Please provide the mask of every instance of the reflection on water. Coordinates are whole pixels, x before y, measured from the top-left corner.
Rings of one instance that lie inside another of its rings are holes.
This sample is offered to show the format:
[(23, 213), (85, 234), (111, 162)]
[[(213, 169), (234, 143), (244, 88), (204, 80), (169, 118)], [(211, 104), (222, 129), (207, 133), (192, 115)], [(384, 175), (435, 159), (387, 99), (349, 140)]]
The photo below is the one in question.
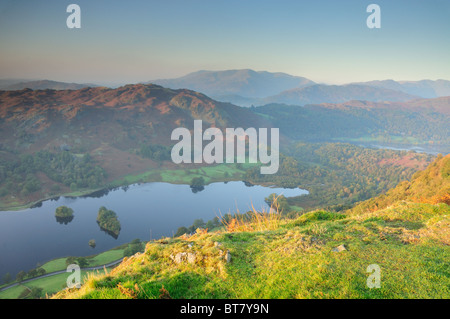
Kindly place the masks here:
[[(104, 251), (138, 238), (143, 241), (173, 235), (179, 227), (192, 225), (195, 219), (209, 220), (229, 213), (249, 211), (253, 203), (255, 209), (269, 208), (263, 199), (273, 193), (282, 194), (287, 197), (307, 194), (306, 190), (274, 188), (258, 186), (247, 187), (244, 182), (229, 182), (206, 185), (202, 191), (193, 193), (189, 185), (177, 185), (165, 183), (155, 183), (139, 184), (95, 192), (89, 196), (73, 197), (60, 197), (44, 201), (29, 209), (17, 212), (4, 211), (0, 213), (0, 279), (7, 271), (14, 277), (19, 270), (27, 271), (51, 259), (69, 256), (85, 256)], [(121, 224), (121, 235), (114, 237), (101, 230), (96, 221), (98, 210), (102, 205), (116, 212)], [(55, 208), (64, 205), (74, 210), (73, 219), (55, 222)], [(88, 245), (90, 240), (95, 240), (96, 244), (94, 249)]]
[(71, 222), (74, 218), (74, 216), (63, 217), (55, 216), (56, 220), (58, 223), (66, 225)]

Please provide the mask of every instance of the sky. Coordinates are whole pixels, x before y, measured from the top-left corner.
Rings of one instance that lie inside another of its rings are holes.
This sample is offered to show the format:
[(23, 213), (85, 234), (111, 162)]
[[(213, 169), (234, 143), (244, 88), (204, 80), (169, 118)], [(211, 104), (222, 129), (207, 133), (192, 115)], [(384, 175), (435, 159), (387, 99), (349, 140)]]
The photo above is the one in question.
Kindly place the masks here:
[[(362, 81), (392, 79), (397, 80), (450, 79), (450, 1), (446, 0), (369, 0), (318, 0), (312, 1), (288, 0), (148, 0), (144, 1), (90, 0), (27, 0), (0, 0), (0, 78), (45, 79), (69, 82), (105, 84), (134, 83), (181, 76), (200, 70), (252, 69), (258, 71), (281, 72), (306, 77), (316, 82), (339, 84)], [(69, 29), (66, 24), (67, 6), (73, 2), (81, 7), (81, 29)], [(365, 21), (369, 15), (365, 9), (373, 2), (381, 7), (381, 29), (369, 29)]]

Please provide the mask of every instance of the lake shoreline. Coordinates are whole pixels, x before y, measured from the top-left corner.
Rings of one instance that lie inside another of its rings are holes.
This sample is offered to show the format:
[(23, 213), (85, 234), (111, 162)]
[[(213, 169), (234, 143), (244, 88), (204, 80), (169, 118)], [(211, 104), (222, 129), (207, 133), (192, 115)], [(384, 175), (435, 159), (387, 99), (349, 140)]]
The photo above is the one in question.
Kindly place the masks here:
[[(42, 264), (61, 256), (86, 256), (95, 253), (87, 244), (92, 238), (96, 240), (96, 252), (103, 252), (124, 243), (128, 243), (134, 239), (146, 241), (164, 236), (172, 236), (180, 226), (190, 225), (197, 219), (209, 220), (215, 216), (235, 211), (247, 211), (252, 204), (261, 209), (267, 205), (263, 199), (273, 193), (284, 193), (286, 197), (307, 194), (308, 192), (299, 188), (291, 189), (266, 187), (259, 185), (251, 186), (243, 181), (217, 182), (212, 179), (206, 188), (200, 192), (194, 192), (186, 183), (153, 182), (137, 183), (124, 187), (114, 187), (93, 196), (61, 197), (53, 201), (48, 200), (37, 206), (19, 213), (15, 212), (0, 214), (0, 240), (9, 244), (1, 249), (5, 260), (1, 273), (15, 274), (20, 270), (33, 269), (37, 263)], [(98, 209), (103, 206), (116, 212), (122, 226), (118, 238), (105, 233), (95, 220)], [(55, 209), (61, 206), (66, 206), (74, 210), (74, 219), (70, 223), (62, 224), (55, 219)], [(157, 207), (150, 208), (149, 203), (158, 203)], [(20, 232), (10, 232), (11, 228), (20, 229)]]
[[(158, 171), (159, 175), (157, 179), (153, 174), (154, 170), (145, 171), (139, 174), (133, 175), (126, 175), (112, 181), (108, 182), (105, 186), (91, 189), (87, 189), (55, 194), (43, 198), (18, 205), (3, 205), (0, 201), (0, 213), (6, 211), (20, 211), (35, 207), (37, 207), (45, 201), (57, 199), (61, 197), (72, 198), (89, 196), (99, 192), (104, 192), (113, 190), (122, 187), (128, 187), (137, 184), (157, 182), (165, 182), (177, 185), (188, 185), (187, 180), (182, 177), (174, 180), (165, 181), (161, 174), (171, 174), (177, 177), (176, 173), (180, 171), (180, 169), (164, 169)], [(243, 177), (245, 171), (237, 170), (239, 176), (234, 176), (231, 178), (217, 178), (209, 177), (209, 181), (205, 182), (205, 186), (217, 182), (223, 182), (242, 181)], [(204, 176), (200, 174), (193, 174), (192, 177), (199, 177)], [(254, 185), (268, 186), (259, 183)], [(181, 169), (182, 172), (185, 169)], [(203, 167), (197, 168), (202, 169)]]

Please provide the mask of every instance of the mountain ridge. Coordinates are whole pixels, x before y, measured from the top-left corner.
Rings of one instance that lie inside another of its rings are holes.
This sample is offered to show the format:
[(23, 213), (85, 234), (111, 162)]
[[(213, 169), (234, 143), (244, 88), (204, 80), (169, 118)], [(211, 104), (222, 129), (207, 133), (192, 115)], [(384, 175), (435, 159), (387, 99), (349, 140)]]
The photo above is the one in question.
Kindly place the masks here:
[(364, 82), (356, 82), (352, 84), (358, 84), (367, 85), (371, 86), (378, 87), (400, 91), (410, 94), (415, 95), (425, 98), (433, 98), (445, 96), (450, 96), (450, 81), (442, 79), (436, 80), (403, 81), (385, 80), (380, 80)]
[(323, 85), (318, 84), (302, 88), (296, 88), (282, 92), (274, 96), (263, 99), (263, 104), (276, 103), (281, 103), (293, 105), (319, 104), (322, 103), (341, 103), (353, 100), (361, 100), (375, 102), (388, 101), (395, 102), (406, 101), (420, 98), (420, 97), (389, 89), (377, 88), (366, 85), (356, 85), (352, 84), (344, 85)]
[(6, 85), (0, 86), (0, 90), (6, 90), (10, 91), (15, 90), (20, 90), (28, 88), (34, 90), (52, 89), (57, 90), (76, 90), (81, 89), (87, 87), (97, 87), (97, 85), (90, 83), (72, 83), (64, 82), (49, 80), (35, 80), (31, 81), (22, 81), (15, 83), (10, 83)]
[(302, 87), (316, 83), (304, 77), (294, 76), (282, 72), (273, 73), (266, 71), (256, 71), (249, 69), (237, 69), (235, 70), (213, 71), (206, 71), (206, 70), (190, 73), (182, 77), (173, 79), (162, 79), (150, 81), (153, 83), (175, 89), (184, 88), (195, 90), (211, 96), (237, 95), (246, 98), (262, 98), (290, 88)]

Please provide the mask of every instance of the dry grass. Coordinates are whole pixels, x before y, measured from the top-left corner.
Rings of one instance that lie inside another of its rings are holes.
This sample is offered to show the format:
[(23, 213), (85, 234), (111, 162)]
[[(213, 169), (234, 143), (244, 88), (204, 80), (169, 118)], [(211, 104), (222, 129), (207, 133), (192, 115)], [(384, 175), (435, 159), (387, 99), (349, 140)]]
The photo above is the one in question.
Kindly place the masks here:
[(252, 203), (251, 209), (252, 208), (249, 219), (244, 218), (244, 216), (239, 214), (239, 210), (237, 216), (233, 218), (229, 221), (224, 220), (226, 219), (221, 218), (223, 225), (225, 226), (226, 232), (243, 232), (260, 231), (273, 230), (278, 228), (280, 224), (281, 219), (281, 215), (278, 209), (277, 200), (276, 198), (267, 212), (264, 208), (260, 211), (256, 210)]

